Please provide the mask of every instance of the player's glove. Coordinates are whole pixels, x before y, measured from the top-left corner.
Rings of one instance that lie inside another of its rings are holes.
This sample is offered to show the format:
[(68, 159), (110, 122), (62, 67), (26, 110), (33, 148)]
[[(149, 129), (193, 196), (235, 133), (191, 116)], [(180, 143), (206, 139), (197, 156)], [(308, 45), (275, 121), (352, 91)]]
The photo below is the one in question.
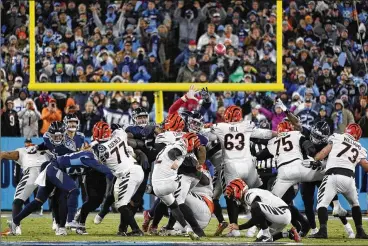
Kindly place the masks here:
[(195, 95), (197, 92), (194, 85), (191, 85), (189, 90), (186, 94), (185, 96), (187, 100), (191, 99), (194, 100), (198, 101), (198, 100), (195, 96)]
[(310, 168), (311, 166), (312, 170), (322, 169), (322, 165), (321, 161), (311, 161), (310, 164)]
[(26, 148), (27, 153), (30, 154), (35, 154), (36, 153), (38, 149), (38, 145), (33, 145), (35, 146), (30, 146)]
[(203, 101), (207, 103), (210, 102), (210, 95), (208, 91), (208, 89), (206, 86), (204, 89), (203, 87), (200, 93), (201, 97), (203, 100)]

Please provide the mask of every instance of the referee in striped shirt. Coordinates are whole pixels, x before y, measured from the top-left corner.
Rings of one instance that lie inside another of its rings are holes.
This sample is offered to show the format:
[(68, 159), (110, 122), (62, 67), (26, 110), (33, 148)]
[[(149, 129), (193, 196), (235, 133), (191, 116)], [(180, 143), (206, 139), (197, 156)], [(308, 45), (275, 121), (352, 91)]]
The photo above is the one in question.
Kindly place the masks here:
[[(259, 175), (263, 183), (261, 187), (258, 187), (262, 189), (270, 190), (277, 175), (275, 160), (274, 158), (268, 158), (270, 159), (262, 160), (258, 160), (256, 164), (256, 167)], [(251, 155), (256, 156), (254, 155), (267, 147), (268, 140), (264, 140), (256, 139), (250, 139), (252, 140), (251, 145)], [(270, 124), (266, 121), (261, 121), (259, 124), (259, 128), (262, 129), (271, 129)]]

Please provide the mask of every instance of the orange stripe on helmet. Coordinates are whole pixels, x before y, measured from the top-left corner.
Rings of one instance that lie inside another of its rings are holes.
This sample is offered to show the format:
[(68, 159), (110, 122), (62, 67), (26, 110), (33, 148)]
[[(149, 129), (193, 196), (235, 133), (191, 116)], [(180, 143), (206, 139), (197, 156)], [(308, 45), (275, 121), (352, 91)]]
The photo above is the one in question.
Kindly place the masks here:
[(164, 125), (164, 130), (169, 131), (176, 131), (178, 132), (183, 130), (185, 126), (185, 123), (183, 119), (178, 113), (173, 113), (175, 114), (170, 114), (167, 118)]

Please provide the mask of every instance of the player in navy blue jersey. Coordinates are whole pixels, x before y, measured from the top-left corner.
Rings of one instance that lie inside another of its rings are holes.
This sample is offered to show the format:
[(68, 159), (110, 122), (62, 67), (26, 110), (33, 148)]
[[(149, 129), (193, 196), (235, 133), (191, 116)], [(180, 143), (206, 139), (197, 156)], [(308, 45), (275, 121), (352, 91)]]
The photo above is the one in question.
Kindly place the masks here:
[(139, 107), (134, 109), (132, 113), (133, 125), (128, 127), (124, 130), (128, 133), (128, 138), (143, 141), (145, 145), (141, 146), (132, 147), (135, 149), (135, 152), (140, 150), (146, 155), (148, 159), (145, 165), (142, 166), (144, 173), (144, 179), (134, 196), (132, 198), (132, 203), (134, 208), (133, 211), (134, 214), (142, 205), (143, 201), (143, 197), (151, 168), (151, 164), (156, 158), (158, 151), (154, 149), (156, 135), (160, 133), (161, 131), (158, 126), (149, 124), (149, 117), (148, 112), (143, 108)]
[[(76, 185), (72, 178), (67, 174), (67, 170), (71, 168), (91, 168), (105, 174), (108, 179), (112, 181), (113, 175), (107, 167), (98, 163), (93, 153), (89, 151), (82, 151), (57, 157), (49, 162), (45, 162), (42, 166), (41, 170), (43, 170), (40, 174), (36, 181), (39, 187), (35, 200), (28, 204), (9, 224), (10, 229), (12, 234), (15, 234), (16, 226), (19, 226), (21, 221), (34, 211), (38, 210), (47, 199), (54, 189), (55, 187), (58, 188), (58, 195), (60, 227), (56, 234), (57, 235), (66, 235), (66, 231), (65, 227), (67, 210), (66, 201), (71, 204), (76, 204), (76, 202), (70, 199), (65, 199), (72, 194), (78, 192)], [(78, 196), (71, 196), (76, 199)]]

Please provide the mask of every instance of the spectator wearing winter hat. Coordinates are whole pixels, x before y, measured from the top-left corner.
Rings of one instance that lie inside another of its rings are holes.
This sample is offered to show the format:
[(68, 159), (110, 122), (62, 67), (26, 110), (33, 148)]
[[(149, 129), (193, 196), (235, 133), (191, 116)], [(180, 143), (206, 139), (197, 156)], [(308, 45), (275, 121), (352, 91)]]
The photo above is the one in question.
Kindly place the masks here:
[(341, 99), (337, 99), (335, 102), (335, 109), (331, 116), (332, 121), (333, 119), (334, 127), (334, 133), (338, 133), (342, 134), (345, 130), (345, 129), (350, 123), (354, 123), (354, 117), (350, 110), (346, 109), (345, 109), (343, 101)]
[(318, 122), (322, 121), (326, 122), (329, 126), (330, 128), (330, 132), (333, 132), (334, 130), (334, 124), (332, 120), (328, 115), (327, 113), (327, 109), (324, 104), (319, 108), (318, 113), (318, 117), (316, 117), (313, 124), (317, 123)]
[(38, 137), (38, 121), (40, 120), (41, 116), (41, 115), (35, 106), (35, 105), (32, 99), (27, 99), (27, 101), (26, 108), (22, 109), (18, 114), (18, 115), (20, 122), (21, 135), (25, 137), (25, 138)]
[(327, 117), (330, 117), (333, 110), (333, 105), (327, 101), (327, 97), (325, 92), (321, 92), (319, 98), (318, 102), (317, 102), (313, 108), (316, 112), (319, 112), (322, 106), (324, 107), (324, 109), (326, 112)]
[(42, 109), (41, 119), (43, 122), (42, 127), (40, 131), (41, 134), (44, 134), (48, 129), (52, 122), (59, 121), (63, 120), (62, 119), (62, 112), (61, 110), (57, 108), (56, 100), (52, 98), (51, 98), (48, 103), (48, 106)]
[[(184, 1), (179, 1), (178, 6), (174, 13), (174, 18), (179, 24), (179, 42), (178, 46), (181, 51), (187, 47), (189, 40), (196, 40), (198, 29), (200, 22), (204, 20), (205, 16), (200, 6), (199, 2), (195, 2), (192, 6), (188, 5), (184, 6)], [(198, 47), (200, 49), (202, 45)], [(213, 32), (214, 34), (214, 29)]]
[(317, 80), (316, 84), (320, 91), (327, 91), (335, 86), (337, 83), (336, 77), (332, 75), (331, 68), (331, 67), (328, 63), (324, 63), (322, 67), (322, 75), (319, 76)]
[(272, 130), (275, 131), (277, 130), (277, 126), (286, 116), (287, 115), (283, 112), (281, 107), (275, 104), (274, 111), (271, 111), (264, 107), (259, 108), (259, 112), (264, 115), (267, 119), (267, 120), (271, 121), (272, 126)]
[(152, 75), (151, 76), (150, 81), (153, 82), (158, 82), (164, 80), (166, 80), (165, 79), (162, 66), (160, 62), (157, 59), (156, 55), (152, 52), (148, 55), (148, 62), (146, 66), (148, 74)]
[(120, 14), (119, 18), (115, 24), (114, 23), (114, 18), (112, 17), (107, 17), (105, 21), (105, 25), (102, 23), (100, 18), (98, 14), (98, 11), (95, 5), (94, 5), (90, 7), (90, 8), (93, 14), (93, 18), (94, 22), (96, 25), (100, 30), (102, 35), (106, 34), (108, 29), (112, 29), (112, 33), (115, 38), (119, 37), (120, 33), (123, 33), (122, 26), (123, 28), (124, 15), (125, 11), (123, 10)]
[(14, 108), (14, 104), (12, 100), (8, 99), (5, 103), (5, 110), (1, 115), (1, 124), (2, 136), (13, 137), (19, 137), (21, 136), (20, 131), (19, 118), (17, 112), (12, 108)]
[(197, 45), (195, 40), (190, 40), (188, 44), (188, 47), (186, 48), (175, 58), (174, 63), (174, 64), (178, 66), (183, 66), (181, 65), (187, 64), (188, 61), (190, 56), (192, 55), (196, 56), (197, 54)]
[(13, 103), (14, 103), (14, 109), (16, 112), (20, 112), (22, 110), (26, 108), (28, 97), (29, 96), (28, 93), (27, 89), (21, 89), (19, 93), (19, 97), (15, 99)]

